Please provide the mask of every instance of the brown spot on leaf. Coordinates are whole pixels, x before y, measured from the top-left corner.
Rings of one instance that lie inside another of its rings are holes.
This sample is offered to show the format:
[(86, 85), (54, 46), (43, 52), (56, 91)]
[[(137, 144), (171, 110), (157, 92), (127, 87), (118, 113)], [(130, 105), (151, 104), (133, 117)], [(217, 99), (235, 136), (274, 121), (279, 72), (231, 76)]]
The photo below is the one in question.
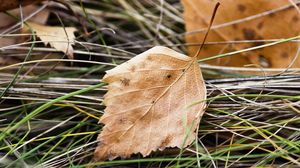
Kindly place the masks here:
[(234, 24), (232, 25), (233, 29), (238, 29), (238, 25), (236, 24)]
[(273, 12), (269, 14), (269, 17), (274, 17), (275, 15), (275, 13)]
[(164, 148), (166, 146), (171, 142), (172, 138), (169, 134), (162, 142), (160, 146), (160, 148)]
[(134, 70), (135, 72), (136, 67), (134, 66), (132, 66), (128, 69), (133, 72)]
[(260, 29), (259, 30), (263, 28), (264, 22), (259, 22), (261, 23), (258, 23), (256, 27), (258, 28), (256, 29)]
[(167, 77), (169, 79), (173, 76), (170, 74), (168, 74)]
[(299, 19), (298, 15), (296, 15), (292, 17), (292, 21), (294, 22), (298, 22), (299, 20)]
[(126, 78), (124, 78), (120, 80), (123, 85), (125, 86), (129, 86), (130, 80)]
[(244, 38), (248, 40), (254, 40), (256, 35), (256, 32), (252, 29), (248, 28), (244, 28), (243, 31)]
[(240, 12), (244, 12), (246, 10), (246, 6), (241, 4), (238, 4), (237, 7)]
[(289, 57), (287, 52), (282, 52), (281, 55), (282, 58), (288, 58)]
[(149, 55), (147, 58), (147, 60), (152, 61), (153, 60), (152, 55)]
[(119, 124), (123, 124), (128, 123), (130, 122), (131, 123), (129, 120), (125, 118), (120, 118), (119, 120)]

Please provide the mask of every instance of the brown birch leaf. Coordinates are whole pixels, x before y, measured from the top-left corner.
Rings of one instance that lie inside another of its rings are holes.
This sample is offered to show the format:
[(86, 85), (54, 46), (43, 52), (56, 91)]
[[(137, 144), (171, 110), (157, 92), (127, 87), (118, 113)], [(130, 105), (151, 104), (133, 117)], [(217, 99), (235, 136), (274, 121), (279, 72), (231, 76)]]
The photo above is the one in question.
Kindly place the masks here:
[(73, 48), (72, 46), (75, 42), (75, 37), (74, 33), (77, 29), (73, 27), (67, 27), (51, 26), (47, 26), (30, 22), (29, 21), (29, 26), (35, 31), (37, 36), (43, 41), (45, 45), (49, 44), (54, 48), (59, 51), (61, 51), (65, 53), (68, 57), (68, 58), (73, 59)]
[[(212, 28), (206, 42), (216, 42), (250, 40), (262, 40), (288, 38), (298, 36), (300, 31), (300, 15), (296, 8), (292, 6), (288, 0), (222, 0), (218, 0), (221, 4), (219, 8), (214, 21), (214, 25), (224, 25), (217, 28)], [(259, 67), (268, 68), (287, 68), (297, 54), (297, 52), (299, 45), (293, 42), (288, 42), (265, 48), (242, 53), (234, 56), (208, 61), (207, 63), (214, 65), (229, 66), (233, 66), (240, 67), (249, 64), (254, 64)], [(187, 34), (186, 39), (186, 43), (201, 43), (204, 35), (206, 31), (191, 33), (199, 30), (206, 29), (209, 23), (211, 12), (217, 0), (181, 0), (184, 7), (184, 17)], [(264, 44), (267, 42), (260, 41), (258, 42), (225, 44), (206, 45), (201, 52), (199, 58), (204, 58), (220, 54), (257, 46)], [(188, 46), (188, 52), (190, 56), (195, 55), (198, 48), (197, 46)], [(292, 67), (300, 67), (300, 57), (298, 57)], [(228, 24), (233, 22), (237, 22), (234, 24)], [(271, 10), (276, 10), (272, 12)]]
[(134, 154), (141, 153), (144, 157), (148, 155), (153, 151), (162, 150), (168, 147), (174, 147), (183, 148), (191, 144), (197, 135), (196, 130), (204, 111), (205, 103), (203, 102), (190, 106), (192, 103), (206, 99), (206, 90), (200, 68), (195, 58), (189, 57), (172, 50), (165, 47), (155, 47), (106, 72), (103, 81), (108, 83), (108, 91), (104, 98), (104, 103), (106, 107), (104, 114), (99, 121), (104, 124), (103, 130), (98, 137), (99, 144), (95, 151), (95, 160), (115, 159), (117, 157), (127, 158)]

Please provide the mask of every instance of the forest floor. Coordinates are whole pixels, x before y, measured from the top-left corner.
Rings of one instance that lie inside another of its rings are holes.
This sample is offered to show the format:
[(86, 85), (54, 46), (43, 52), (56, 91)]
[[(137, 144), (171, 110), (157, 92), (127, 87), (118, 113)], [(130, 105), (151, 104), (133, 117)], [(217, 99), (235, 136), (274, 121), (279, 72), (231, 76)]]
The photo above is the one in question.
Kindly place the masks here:
[(111, 1), (75, 0), (63, 3), (51, 2), (40, 5), (30, 13), (36, 14), (45, 9), (50, 11), (49, 17), (44, 24), (51, 26), (75, 27), (74, 59), (70, 59), (67, 55), (43, 44), (41, 39), (33, 37), (32, 33), (17, 32), (22, 25), (23, 20), (19, 18), (18, 22), (2, 31), (1, 38), (16, 38), (24, 41), (0, 46), (0, 167), (86, 167), (90, 166), (107, 167), (261, 167), (296, 167), (300, 165), (300, 109), (299, 104), (300, 96), (300, 76), (295, 73), (290, 73), (273, 76), (259, 76), (239, 74), (244, 68), (213, 67), (207, 64), (200, 65), (207, 87), (207, 107), (200, 123), (197, 142), (182, 150), (172, 149), (156, 152), (145, 158), (138, 153), (127, 159), (119, 158), (111, 161), (91, 162), (97, 145), (97, 137), (104, 125), (97, 123), (104, 112), (103, 97), (108, 88), (101, 81), (106, 71), (157, 45), (169, 47), (179, 52), (187, 54), (187, 45), (184, 38), (186, 33), (182, 14), (184, 9), (179, 1), (168, 0), (163, 3), (163, 16), (161, 1), (141, 1), (135, 0), (129, 1), (121, 0)]

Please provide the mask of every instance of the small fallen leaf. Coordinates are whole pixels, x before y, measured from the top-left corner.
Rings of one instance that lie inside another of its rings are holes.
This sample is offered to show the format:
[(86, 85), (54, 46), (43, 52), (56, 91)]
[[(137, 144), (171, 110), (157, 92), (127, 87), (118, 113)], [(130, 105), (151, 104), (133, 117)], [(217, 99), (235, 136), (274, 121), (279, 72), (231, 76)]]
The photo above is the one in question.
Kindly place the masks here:
[(105, 125), (102, 131), (98, 137), (99, 144), (95, 151), (95, 160), (115, 159), (117, 157), (127, 158), (133, 154), (140, 153), (145, 157), (153, 151), (165, 149), (167, 147), (176, 147), (183, 148), (192, 143), (197, 134), (195, 131), (199, 123), (204, 111), (205, 103), (203, 102), (190, 106), (193, 102), (206, 99), (206, 90), (205, 85), (200, 68), (195, 58), (189, 57), (172, 50), (165, 47), (155, 47), (106, 72), (103, 81), (108, 83), (108, 91), (104, 98), (104, 104), (107, 106), (104, 114), (99, 121)]
[(47, 26), (30, 22), (29, 21), (29, 26), (35, 31), (37, 36), (43, 41), (45, 45), (49, 44), (54, 48), (59, 51), (61, 51), (65, 53), (68, 57), (68, 58), (73, 59), (73, 48), (72, 46), (75, 42), (75, 37), (74, 33), (77, 29), (73, 27), (67, 27), (51, 26)]
[[(0, 37), (0, 48), (5, 47), (16, 44), (21, 43), (27, 40), (28, 37), (24, 36), (19, 36), (8, 33), (12, 36), (7, 37), (4, 35), (8, 34), (7, 31), (8, 30), (15, 24), (19, 22), (20, 21), (11, 16), (5, 13), (0, 13), (0, 20), (3, 22), (0, 22), (0, 32), (3, 36)], [(39, 6), (33, 5), (29, 5), (27, 6), (22, 8), (22, 12), (23, 18), (28, 18), (26, 17), (30, 16), (33, 12), (35, 15), (29, 19), (29, 21), (42, 24), (46, 23), (48, 19), (49, 14), (49, 10), (45, 9), (36, 13), (35, 12), (38, 10)], [(0, 57), (4, 57), (0, 59), (0, 65), (6, 65), (19, 62), (20, 61), (19, 59), (11, 58), (7, 58), (6, 54), (2, 54), (0, 51)], [(21, 9), (13, 9), (15, 10), (6, 11), (10, 14), (14, 16), (19, 18), (21, 17), (20, 10)], [(14, 33), (23, 33), (22, 30), (15, 30)]]
[[(220, 42), (229, 41), (252, 40), (260, 40), (256, 42), (244, 43), (222, 44), (206, 45), (201, 52), (199, 58), (204, 58), (220, 54), (257, 46), (268, 43), (262, 40), (288, 38), (298, 36), (300, 31), (300, 17), (296, 8), (292, 6), (288, 0), (278, 0), (274, 1), (268, 0), (218, 0), (221, 4), (214, 21), (214, 25), (224, 25), (211, 30), (206, 42)], [(249, 64), (254, 64), (260, 67), (267, 68), (287, 68), (297, 54), (299, 43), (288, 42), (265, 48), (242, 53), (234, 56), (208, 61), (207, 63), (214, 65), (229, 66), (235, 66), (240, 67)], [(186, 43), (200, 43), (202, 42), (205, 31), (193, 33), (190, 33), (202, 29), (206, 30), (209, 23), (209, 20), (216, 1), (212, 0), (181, 0), (184, 7), (184, 15), (186, 30)], [(189, 55), (193, 56), (197, 52), (198, 46), (188, 46)], [(300, 67), (300, 57), (298, 57), (292, 67)], [(287, 6), (287, 4), (291, 6), (279, 11), (279, 9)], [(270, 12), (270, 10), (274, 10), (278, 10), (277, 12)], [(234, 24), (228, 24), (231, 22), (237, 22)]]
[[(15, 19), (15, 18), (4, 13), (0, 13), (0, 20), (4, 21), (2, 22), (0, 22), (0, 32), (1, 34), (5, 31), (11, 26), (17, 23), (19, 21)], [(45, 9), (41, 11), (34, 16), (30, 18), (30, 21), (33, 22), (43, 24), (47, 21), (49, 15), (49, 11), (46, 9)], [(7, 46), (18, 43), (18, 42), (22, 42), (23, 39), (18, 36), (14, 36), (16, 37), (0, 37), (0, 47)], [(23, 7), (22, 10), (22, 14), (24, 18), (27, 17), (39, 8), (38, 6), (32, 5), (28, 5), (30, 6)], [(8, 11), (8, 13), (17, 17), (20, 17), (20, 9), (16, 9)], [(19, 33), (18, 31), (15, 33)]]

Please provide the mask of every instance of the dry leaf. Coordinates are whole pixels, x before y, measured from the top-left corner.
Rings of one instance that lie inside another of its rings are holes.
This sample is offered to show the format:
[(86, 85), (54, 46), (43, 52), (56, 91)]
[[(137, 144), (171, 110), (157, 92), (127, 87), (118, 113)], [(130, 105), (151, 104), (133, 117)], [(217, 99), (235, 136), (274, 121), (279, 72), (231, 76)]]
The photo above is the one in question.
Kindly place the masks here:
[(43, 41), (45, 45), (50, 44), (50, 46), (51, 46), (57, 50), (60, 51), (64, 52), (70, 59), (73, 59), (73, 48), (72, 46), (75, 42), (75, 37), (74, 33), (76, 30), (76, 28), (72, 27), (59, 27), (47, 26), (34, 23), (30, 22), (29, 25), (36, 33), (39, 38)]
[(108, 88), (108, 92), (105, 96), (104, 103), (107, 106), (104, 114), (99, 121), (105, 125), (101, 133), (97, 138), (100, 142), (95, 152), (95, 160), (113, 159), (119, 156), (123, 158), (129, 157), (133, 154), (140, 153), (144, 156), (150, 155), (151, 151), (162, 150), (167, 147), (185, 147), (190, 144), (195, 139), (196, 135), (195, 129), (197, 128), (205, 106), (204, 102), (188, 107), (188, 106), (197, 101), (206, 99), (206, 90), (199, 66), (195, 58), (189, 57), (167, 48), (163, 47), (155, 47), (143, 53), (107, 72), (102, 81), (109, 83)]
[[(1, 34), (5, 31), (11, 26), (17, 23), (18, 22), (16, 19), (9, 15), (4, 13), (0, 13), (0, 20), (2, 20), (2, 22), (0, 22), (0, 32)], [(41, 11), (34, 16), (30, 18), (30, 21), (33, 22), (43, 24), (47, 21), (49, 15), (49, 11), (46, 9), (45, 9)], [(0, 40), (0, 47), (8, 46), (20, 42), (25, 39), (20, 39), (20, 37), (12, 36), (14, 37), (1, 37)], [(38, 6), (32, 5), (30, 5), (23, 8), (22, 9), (22, 14), (25, 19), (27, 17), (31, 14), (38, 9)], [(15, 9), (7, 12), (17, 17), (20, 17), (20, 11), (19, 9)], [(16, 32), (19, 33), (19, 32), (20, 31)]]
[[(0, 34), (4, 34), (5, 35), (8, 29), (19, 21), (5, 13), (0, 13), (0, 20), (3, 22), (0, 22)], [(12, 45), (26, 41), (26, 36), (21, 36), (15, 35), (17, 36), (12, 36), (8, 37), (4, 36), (0, 37), (0, 48)], [(44, 9), (29, 19), (32, 22), (34, 22), (42, 24), (46, 23), (47, 20), (49, 15), (49, 10), (45, 9)], [(35, 5), (30, 5), (22, 8), (22, 12), (23, 18), (25, 18), (29, 16), (36, 11), (39, 7)], [(0, 65), (5, 65), (15, 63), (20, 61), (20, 60), (12, 58), (7, 58), (7, 57), (4, 53), (3, 55), (0, 51), (0, 57), (3, 56), (3, 58), (0, 58)], [(16, 9), (8, 11), (8, 13), (17, 17), (20, 18), (20, 9)], [(15, 30), (14, 33), (21, 33), (23, 32), (19, 30)]]
[[(31, 22), (37, 23), (40, 24), (46, 24), (47, 21), (50, 14), (50, 11), (47, 9), (43, 9), (43, 10), (33, 16), (28, 20)], [(23, 16), (24, 18), (25, 16), (25, 18), (38, 10), (39, 10), (40, 6), (34, 5), (30, 5), (22, 8)], [(19, 13), (21, 11), (17, 9)], [(16, 11), (15, 9), (14, 11)]]
[(21, 4), (22, 8), (23, 7), (26, 5), (27, 5), (43, 1), (45, 0), (0, 0), (0, 12), (5, 11), (16, 8), (19, 8)]
[[(214, 25), (219, 25), (263, 13), (270, 10), (277, 9), (286, 5), (291, 5), (291, 7), (283, 10), (250, 20), (245, 20), (236, 24), (232, 24), (211, 30), (207, 42), (233, 41), (242, 40), (259, 40), (287, 38), (299, 35), (300, 29), (300, 18), (299, 14), (295, 8), (290, 4), (288, 0), (278, 0), (274, 1), (266, 0), (244, 0), (240, 1), (236, 0), (218, 0), (221, 4), (216, 16), (214, 23)], [(288, 66), (296, 55), (298, 44), (290, 42), (249, 52), (245, 52), (241, 54), (225, 58), (217, 59), (207, 62), (214, 65), (231, 66), (242, 66), (248, 64), (255, 64), (261, 67), (276, 68), (284, 68)], [(212, 0), (182, 0), (184, 7), (184, 17), (187, 31), (186, 40), (189, 43), (201, 43), (205, 32), (188, 34), (190, 32), (201, 29), (206, 29), (213, 11), (216, 1)], [(233, 51), (265, 44), (264, 42), (257, 42), (255, 43), (206, 45), (200, 54), (200, 58), (210, 57), (219, 54)], [(189, 55), (194, 55), (199, 47), (192, 46), (188, 47)], [(295, 62), (293, 67), (300, 67), (300, 56)]]

